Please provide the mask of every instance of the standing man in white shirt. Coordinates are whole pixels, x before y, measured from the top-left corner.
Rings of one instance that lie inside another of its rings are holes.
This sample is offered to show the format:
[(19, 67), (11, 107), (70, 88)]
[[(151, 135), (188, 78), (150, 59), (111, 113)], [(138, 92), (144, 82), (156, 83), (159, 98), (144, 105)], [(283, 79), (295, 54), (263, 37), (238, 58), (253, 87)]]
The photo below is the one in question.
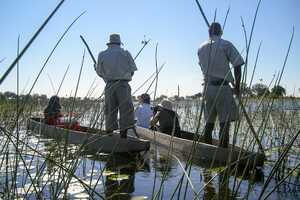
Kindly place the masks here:
[(145, 93), (140, 96), (141, 100), (141, 104), (136, 108), (135, 113), (136, 121), (137, 119), (136, 125), (139, 126), (146, 128), (150, 128), (150, 121), (153, 116), (153, 110), (151, 109), (150, 102), (150, 95), (146, 93)]
[[(99, 53), (96, 69), (97, 74), (104, 80), (106, 84), (105, 89), (105, 124), (107, 133), (120, 128), (120, 134), (122, 138), (127, 138), (127, 130), (134, 126), (134, 109), (132, 101), (131, 92), (131, 88), (128, 82), (132, 80), (132, 76), (137, 69), (135, 62), (131, 55), (128, 51), (121, 48), (121, 40), (119, 34), (111, 34), (110, 36), (109, 43), (107, 43), (108, 48), (105, 50)], [(118, 110), (119, 112), (119, 127), (118, 124)]]
[[(204, 111), (206, 122), (204, 136), (205, 142), (211, 144), (212, 142), (212, 135), (217, 115), (220, 125), (219, 138), (220, 142), (219, 146), (226, 148), (228, 148), (230, 123), (239, 119), (237, 106), (234, 100), (232, 88), (229, 85), (230, 82), (234, 87), (234, 91), (237, 96), (240, 92), (241, 67), (244, 63), (243, 58), (231, 42), (221, 39), (222, 33), (222, 29), (220, 23), (212, 23), (209, 29), (209, 40), (202, 44), (198, 51), (199, 64), (203, 73), (206, 90), (204, 97), (205, 104)], [(233, 79), (229, 64), (231, 63), (234, 69), (234, 77)]]

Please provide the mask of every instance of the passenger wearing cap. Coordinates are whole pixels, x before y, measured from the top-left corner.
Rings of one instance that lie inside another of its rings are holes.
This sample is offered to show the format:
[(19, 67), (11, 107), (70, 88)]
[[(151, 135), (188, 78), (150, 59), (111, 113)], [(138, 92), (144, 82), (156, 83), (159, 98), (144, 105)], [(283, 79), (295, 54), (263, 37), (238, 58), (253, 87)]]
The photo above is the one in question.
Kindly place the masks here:
[(150, 121), (153, 116), (153, 110), (151, 109), (150, 102), (150, 95), (146, 93), (145, 93), (140, 96), (141, 102), (138, 106), (135, 111), (136, 125), (139, 126), (146, 128), (150, 128)]
[[(230, 82), (234, 87), (234, 91), (237, 96), (240, 92), (241, 67), (244, 63), (244, 60), (238, 51), (231, 42), (221, 39), (221, 37), (223, 32), (220, 23), (212, 23), (209, 29), (209, 39), (202, 44), (198, 51), (199, 64), (203, 73), (205, 86), (204, 95), (205, 106), (204, 111), (206, 122), (204, 136), (205, 142), (211, 144), (212, 142), (212, 133), (217, 115), (220, 125), (220, 131), (219, 133), (220, 147), (228, 148), (230, 123), (239, 119), (237, 104), (235, 104), (232, 88), (229, 85)], [(233, 67), (234, 71), (234, 78), (230, 69), (230, 63)]]
[[(131, 88), (128, 82), (132, 80), (132, 76), (137, 69), (136, 65), (129, 51), (123, 49), (121, 46), (122, 43), (119, 34), (111, 34), (109, 41), (107, 44), (107, 49), (99, 53), (98, 60), (95, 68), (98, 75), (104, 80), (106, 84), (105, 89), (105, 125), (107, 133), (117, 129), (120, 128), (120, 133), (122, 138), (127, 138), (127, 130), (134, 127), (134, 109), (131, 96)], [(119, 126), (117, 117), (119, 111)]]
[(171, 101), (167, 100), (162, 100), (161, 103), (158, 104), (158, 108), (156, 113), (152, 120), (151, 121), (151, 126), (152, 128), (156, 128), (161, 132), (178, 137), (182, 136), (181, 135), (180, 127), (179, 122), (178, 116), (176, 112), (174, 111), (173, 110), (173, 106)]

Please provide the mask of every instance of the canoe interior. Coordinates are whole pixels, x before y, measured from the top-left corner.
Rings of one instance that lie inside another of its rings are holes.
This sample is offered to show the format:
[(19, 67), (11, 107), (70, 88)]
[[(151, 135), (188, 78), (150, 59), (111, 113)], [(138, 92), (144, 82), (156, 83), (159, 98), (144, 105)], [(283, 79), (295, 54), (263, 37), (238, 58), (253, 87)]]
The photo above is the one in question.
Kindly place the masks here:
[(144, 151), (150, 148), (150, 141), (168, 149), (171, 147), (173, 152), (186, 160), (193, 153), (192, 160), (198, 163), (205, 163), (211, 165), (219, 164), (236, 163), (241, 166), (248, 166), (250, 167), (263, 166), (265, 158), (263, 154), (250, 152), (238, 147), (229, 146), (229, 148), (222, 148), (217, 146), (219, 140), (214, 140), (213, 145), (202, 143), (200, 137), (190, 132), (182, 131), (182, 137), (180, 138), (170, 136), (170, 135), (147, 129), (139, 127), (136, 127), (137, 132), (140, 137), (139, 139), (129, 136), (135, 134), (130, 133), (127, 140), (120, 139), (119, 134), (110, 135), (106, 135), (103, 131), (82, 126), (80, 131), (74, 131), (47, 125), (43, 123), (43, 119), (39, 118), (30, 119), (31, 130), (39, 131), (41, 133), (51, 138), (55, 138), (60, 140), (67, 138), (69, 143), (78, 144), (86, 143), (85, 145), (88, 149), (92, 149), (93, 152), (106, 152), (108, 153), (113, 152), (117, 153), (130, 152), (137, 152)]
[[(97, 129), (84, 126), (80, 126), (80, 132), (91, 133), (95, 134), (106, 135), (105, 131)], [(44, 123), (44, 119), (42, 118), (31, 118), (29, 119), (37, 122)]]
[(126, 139), (120, 138), (119, 134), (104, 134), (104, 132), (96, 129), (92, 129), (82, 126), (80, 131), (71, 130), (57, 127), (45, 124), (43, 119), (39, 118), (31, 118), (28, 122), (28, 128), (34, 132), (49, 138), (52, 138), (61, 141), (63, 140), (70, 144), (82, 145), (84, 149), (94, 153), (102, 152), (107, 153), (115, 153), (136, 152), (147, 151), (150, 147), (150, 142), (147, 140), (135, 138), (130, 136)]
[(219, 140), (214, 140), (212, 145), (201, 142), (201, 137), (189, 132), (182, 131), (182, 138), (173, 137), (167, 134), (147, 129), (141, 127), (137, 127), (137, 131), (140, 136), (145, 139), (151, 140), (155, 143), (168, 149), (171, 147), (173, 152), (186, 160), (192, 153), (192, 160), (198, 163), (205, 163), (209, 165), (222, 165), (230, 163), (234, 165), (237, 164), (240, 166), (247, 166), (252, 167), (263, 166), (265, 158), (263, 154), (248, 151), (239, 147), (234, 146), (234, 147), (230, 145), (229, 148), (223, 148), (217, 146)]

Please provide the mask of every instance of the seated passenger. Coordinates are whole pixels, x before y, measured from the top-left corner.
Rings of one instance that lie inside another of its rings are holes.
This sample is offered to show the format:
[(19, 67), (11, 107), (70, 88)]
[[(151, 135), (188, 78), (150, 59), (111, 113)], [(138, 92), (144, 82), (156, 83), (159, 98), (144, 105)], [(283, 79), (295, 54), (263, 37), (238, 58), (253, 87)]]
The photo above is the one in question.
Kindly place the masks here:
[[(156, 128), (161, 132), (171, 135), (173, 135), (177, 137), (180, 137), (181, 135), (180, 127), (177, 113), (176, 112), (172, 110), (172, 102), (168, 100), (164, 100), (154, 109), (157, 109), (157, 111), (155, 115), (151, 121), (151, 126), (152, 128)], [(158, 125), (159, 122), (159, 127)]]
[(71, 123), (69, 119), (67, 119), (65, 120), (61, 112), (60, 100), (58, 96), (52, 96), (49, 101), (48, 104), (48, 105), (44, 111), (44, 115), (45, 123), (49, 125), (52, 125), (63, 128), (69, 128), (75, 130), (80, 130), (80, 125), (78, 121), (71, 119)]
[(44, 113), (45, 123), (49, 125), (57, 125), (61, 124), (62, 115), (60, 109), (61, 111), (61, 108), (59, 98), (58, 96), (52, 96), (49, 101), (48, 104), (48, 105), (44, 111)]
[(136, 121), (137, 119), (136, 125), (139, 126), (146, 128), (150, 128), (150, 121), (153, 115), (153, 110), (151, 109), (150, 102), (150, 98), (149, 94), (143, 93), (140, 97), (141, 102), (139, 106), (138, 106), (135, 111), (135, 115)]

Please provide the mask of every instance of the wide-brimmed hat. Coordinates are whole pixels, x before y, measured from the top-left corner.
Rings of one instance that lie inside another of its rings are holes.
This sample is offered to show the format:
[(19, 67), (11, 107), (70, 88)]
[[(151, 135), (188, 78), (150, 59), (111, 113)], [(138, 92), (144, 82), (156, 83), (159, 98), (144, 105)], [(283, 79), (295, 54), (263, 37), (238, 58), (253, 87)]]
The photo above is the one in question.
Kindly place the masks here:
[(167, 100), (163, 100), (157, 105), (165, 109), (172, 110), (172, 108), (173, 106), (171, 101)]
[(119, 45), (124, 43), (121, 42), (120, 35), (118, 34), (111, 34), (109, 38), (109, 43), (108, 41), (107, 45), (114, 44), (118, 44)]

